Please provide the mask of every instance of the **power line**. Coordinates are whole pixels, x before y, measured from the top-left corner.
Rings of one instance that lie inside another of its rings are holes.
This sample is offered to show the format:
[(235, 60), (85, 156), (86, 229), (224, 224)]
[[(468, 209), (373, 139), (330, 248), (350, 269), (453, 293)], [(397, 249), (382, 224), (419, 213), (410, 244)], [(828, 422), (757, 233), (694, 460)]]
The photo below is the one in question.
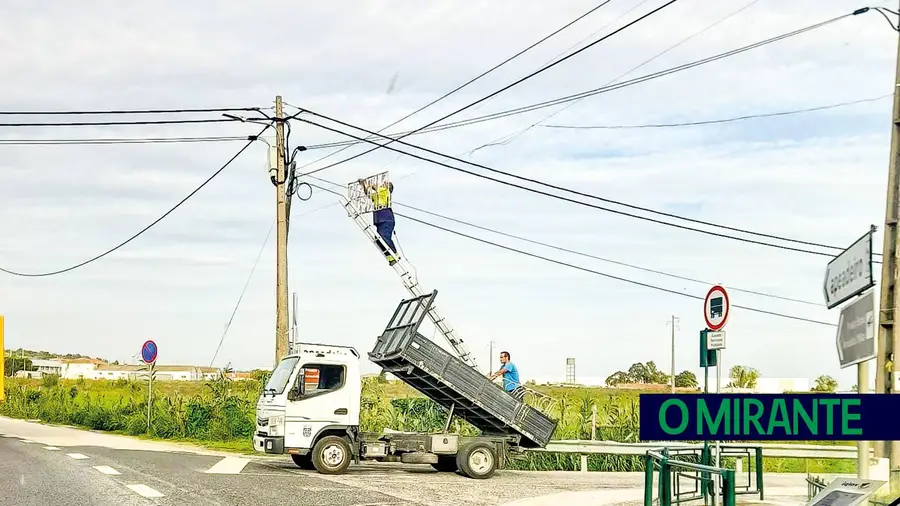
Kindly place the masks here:
[(260, 111), (260, 107), (239, 107), (235, 108), (205, 108), (163, 109), (135, 109), (113, 110), (85, 110), (51, 111), (47, 110), (41, 111), (36, 110), (18, 111), (0, 111), (0, 115), (19, 115), (32, 116), (39, 115), (56, 116), (79, 115), (99, 115), (138, 114), (168, 114), (191, 113), (235, 112), (242, 111), (246, 112), (255, 111)]
[[(573, 264), (553, 259), (521, 250), (483, 239), (473, 236), (402, 214), (396, 213), (397, 215), (421, 224), (492, 246), (560, 265), (635, 285), (685, 297), (697, 300), (704, 300), (702, 296), (693, 295), (682, 292), (605, 273)], [(740, 305), (733, 305), (732, 307), (783, 318), (833, 327), (837, 326), (831, 323), (752, 307)]]
[[(545, 261), (627, 283), (647, 288), (697, 300), (703, 300), (703, 297), (682, 292), (610, 274), (528, 252), (467, 234), (403, 214), (395, 212), (396, 215), (436, 229), (502, 249)], [(835, 324), (817, 320), (741, 305), (733, 305), (732, 307), (783, 318), (834, 327)], [(323, 190), (339, 195), (340, 193), (322, 187), (318, 185), (311, 185)]]
[(270, 238), (272, 232), (277, 221), (273, 221), (258, 253), (247, 278), (234, 308), (226, 324), (215, 352), (209, 366), (212, 367), (217, 357), (226, 336), (228, 332), (254, 274), (260, 259)]
[(93, 126), (143, 125), (172, 124), (193, 124), (222, 123), (240, 121), (240, 119), (234, 118), (208, 118), (204, 119), (164, 120), (124, 121), (109, 121), (87, 122), (48, 122), (36, 123), (32, 122), (26, 123), (0, 123), (0, 127), (70, 127)]
[(181, 200), (159, 217), (148, 225), (124, 241), (100, 254), (82, 262), (60, 270), (38, 273), (26, 273), (0, 268), (0, 271), (11, 275), (23, 277), (44, 277), (56, 275), (68, 272), (84, 266), (104, 257), (123, 247), (146, 232), (164, 219), (197, 193), (235, 161), (251, 144), (271, 126), (267, 125), (255, 136), (250, 140), (222, 166), (214, 172), (202, 183)]
[[(377, 131), (380, 133), (389, 128), (398, 124), (403, 121), (441, 101), (491, 73), (539, 45), (593, 13), (610, 2), (612, 0), (606, 0), (534, 43), (498, 64), (434, 100)], [(358, 143), (351, 143), (342, 148), (310, 162), (300, 167), (302, 169), (331, 157)]]
[[(480, 225), (470, 222), (396, 201), (393, 202), (395, 206), (399, 205), (419, 212), (464, 225), (500, 235), (525, 242), (593, 259), (642, 271), (691, 282), (710, 285), (715, 283), (652, 269), (579, 251), (566, 248)], [(776, 299), (816, 306), (824, 307), (824, 304), (757, 291), (730, 286), (729, 290)], [(309, 176), (320, 181), (337, 186), (343, 186), (316, 176)], [(317, 185), (310, 185), (323, 190), (339, 195), (339, 193)]]
[(879, 97), (855, 100), (808, 108), (791, 110), (769, 113), (764, 113), (741, 116), (721, 119), (674, 123), (638, 124), (626, 125), (557, 125), (559, 124), (539, 125), (544, 128), (565, 129), (583, 129), (587, 130), (596, 129), (629, 129), (662, 128), (692, 126), (718, 124), (761, 118), (787, 116), (831, 109), (864, 103), (868, 103), (882, 100), (893, 96), (893, 94), (887, 94)]
[[(454, 111), (423, 126), (418, 129), (398, 138), (400, 139), (434, 125), (446, 119), (483, 102), (526, 81), (587, 50), (647, 18), (678, 1), (679, 0), (671, 0), (659, 7), (628, 23), (582, 48), (562, 58), (542, 67), (519, 79), (495, 91), (480, 99)], [(375, 147), (358, 154), (301, 175), (306, 175), (316, 173), (350, 161), (372, 152), (384, 146), (376, 143)], [(387, 145), (395, 141), (391, 140)]]
[[(698, 60), (690, 62), (611, 85), (607, 85), (554, 99), (506, 110), (426, 128), (394, 133), (387, 135), (393, 138), (401, 138), (411, 135), (431, 133), (467, 126), (526, 113), (596, 95), (621, 89), (720, 60), (823, 27), (848, 17), (867, 12), (865, 9), (860, 9), (851, 14), (839, 16), (831, 19), (731, 50)], [(307, 146), (309, 150), (335, 147), (357, 143), (353, 141), (338, 141)]]
[(199, 137), (153, 137), (131, 138), (114, 137), (96, 138), (76, 138), (66, 139), (62, 138), (32, 139), (19, 138), (13, 139), (0, 139), (0, 145), (102, 145), (125, 144), (140, 144), (193, 143), (245, 141), (250, 140), (252, 136), (203, 136)]
[[(361, 139), (365, 142), (376, 144), (387, 149), (427, 162), (481, 178), (534, 193), (539, 194), (604, 211), (650, 222), (719, 237), (732, 239), (759, 245), (829, 257), (835, 256), (827, 253), (764, 242), (691, 227), (596, 205), (495, 178), (391, 147), (388, 143), (382, 144), (304, 119), (298, 119), (303, 122), (356, 139)], [(511, 177), (590, 198), (644, 211), (721, 228), (793, 242), (824, 247), (832, 247), (790, 239), (711, 223), (632, 205), (550, 184), (495, 169), (479, 164), (410, 144), (398, 139), (398, 143), (447, 158)], [(306, 110), (307, 113), (368, 133), (370, 131)]]

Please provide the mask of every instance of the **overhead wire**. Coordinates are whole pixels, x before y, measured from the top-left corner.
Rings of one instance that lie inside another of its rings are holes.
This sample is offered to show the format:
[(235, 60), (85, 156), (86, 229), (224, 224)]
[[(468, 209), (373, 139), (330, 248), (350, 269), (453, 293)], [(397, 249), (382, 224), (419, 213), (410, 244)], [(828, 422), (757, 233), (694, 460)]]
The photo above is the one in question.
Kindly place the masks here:
[(72, 127), (95, 126), (119, 126), (177, 124), (198, 124), (221, 123), (235, 122), (241, 120), (234, 118), (200, 118), (202, 119), (142, 120), (121, 121), (69, 122), (54, 122), (0, 123), (0, 127)]
[(271, 125), (267, 125), (254, 136), (226, 162), (186, 196), (164, 213), (152, 222), (143, 228), (115, 246), (105, 251), (86, 260), (63, 269), (52, 271), (37, 273), (26, 273), (4, 268), (0, 268), (0, 272), (21, 277), (44, 277), (56, 275), (69, 272), (94, 262), (114, 252), (128, 244), (142, 235), (163, 220), (191, 198), (225, 170), (259, 138)]
[(157, 109), (123, 109), (101, 110), (40, 110), (0, 111), (0, 115), (22, 115), (31, 116), (38, 115), (55, 116), (78, 115), (111, 115), (126, 114), (130, 115), (145, 114), (168, 114), (191, 113), (235, 112), (243, 111), (246, 112), (262, 110), (258, 107), (234, 107), (232, 108), (179, 108)]
[[(501, 62), (464, 83), (451, 90), (434, 100), (409, 113), (378, 131), (380, 133), (389, 128), (398, 124), (430, 107), (454, 94), (493, 72), (568, 28), (595, 12), (610, 2), (612, 0), (604, 0), (599, 4), (537, 41)], [(303, 165), (298, 169), (302, 169), (331, 157), (358, 143), (348, 144), (342, 148)]]
[[(723, 238), (727, 238), (754, 244), (786, 250), (831, 257), (835, 255), (823, 252), (754, 240), (692, 227), (600, 206), (499, 179), (458, 167), (429, 158), (404, 151), (388, 146), (389, 142), (379, 145), (386, 149), (407, 155), (414, 158), (470, 175), (545, 196), (632, 218)], [(680, 216), (605, 198), (492, 168), (482, 164), (465, 160), (454, 156), (445, 154), (419, 146), (413, 145), (399, 139), (394, 139), (397, 143), (492, 172), (577, 195), (634, 209), (705, 225), (790, 242), (828, 248), (838, 248), (817, 243), (746, 230)], [(302, 122), (356, 139), (364, 138), (299, 117)], [(371, 134), (368, 130), (305, 109), (307, 114), (318, 117)], [(363, 142), (378, 144), (367, 139)]]
[[(569, 54), (562, 58), (542, 67), (511, 83), (485, 96), (433, 121), (432, 121), (413, 131), (400, 137), (400, 139), (441, 122), (446, 119), (486, 101), (558, 65), (591, 48), (672, 5), (679, 0), (669, 0), (669, 1), (593, 42)], [(375, 147), (368, 150), (300, 175), (307, 175), (323, 171), (350, 161), (370, 153), (385, 146), (375, 143)], [(387, 145), (395, 141), (391, 140)]]
[(707, 125), (718, 124), (762, 118), (788, 116), (826, 110), (860, 104), (879, 101), (893, 96), (893, 94), (887, 94), (878, 97), (842, 102), (821, 106), (768, 113), (762, 113), (733, 117), (712, 120), (666, 123), (635, 124), (625, 125), (573, 125), (555, 124), (539, 125), (543, 128), (587, 130), (598, 129), (630, 129), (663, 128)]
[[(395, 211), (395, 215), (429, 227), (449, 233), (498, 248), (574, 269), (634, 285), (697, 300), (703, 300), (704, 297), (675, 290), (606, 273), (567, 262), (554, 259), (498, 243), (461, 232), (400, 213)], [(837, 325), (828, 322), (742, 305), (733, 305), (732, 307), (777, 317), (832, 327)], [(322, 190), (339, 195), (341, 193), (311, 183), (311, 185)]]
[[(711, 285), (715, 283), (640, 266), (563, 247), (517, 235), (456, 218), (393, 200), (393, 205), (404, 207), (439, 218), (525, 242), (576, 255), (655, 274), (701, 284)], [(820, 307), (825, 307), (822, 303), (815, 302), (747, 289), (729, 286), (729, 290), (770, 298)], [(308, 176), (314, 179), (338, 187), (342, 185), (317, 176)], [(322, 190), (339, 194), (323, 187), (316, 185), (312, 185)]]
[[(687, 42), (704, 33), (759, 2), (761, 0), (751, 0), (750, 2), (722, 18), (668, 47), (662, 51), (645, 60), (629, 70), (621, 74), (605, 84), (607, 86), (613, 84), (622, 78), (632, 73)], [(524, 128), (501, 138), (503, 141), (495, 140), (477, 147), (469, 153), (473, 153), (486, 148), (500, 144), (507, 145), (542, 123), (567, 110), (588, 97), (586, 97), (566, 103), (563, 107)]]
[(72, 138), (68, 139), (62, 138), (28, 139), (23, 138), (5, 139), (0, 139), (0, 145), (104, 145), (127, 144), (149, 144), (227, 142), (250, 140), (249, 136), (204, 136), (188, 137), (182, 136), (180, 137), (108, 137), (86, 138)]

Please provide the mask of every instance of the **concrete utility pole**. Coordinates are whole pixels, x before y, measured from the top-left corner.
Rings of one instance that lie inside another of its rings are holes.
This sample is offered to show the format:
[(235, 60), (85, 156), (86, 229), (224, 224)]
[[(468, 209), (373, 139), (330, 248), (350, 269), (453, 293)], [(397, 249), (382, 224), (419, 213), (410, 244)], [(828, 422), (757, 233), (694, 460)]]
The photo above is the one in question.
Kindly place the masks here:
[(670, 389), (673, 394), (675, 391), (675, 377), (676, 373), (675, 358), (675, 336), (676, 324), (678, 320), (678, 316), (672, 315), (670, 321), (668, 322), (671, 326), (671, 366), (670, 370), (671, 374), (670, 379)]
[(288, 284), (287, 259), (287, 207), (285, 157), (285, 147), (282, 97), (280, 95), (275, 98), (276, 161), (277, 165), (275, 185), (276, 189), (277, 234), (276, 247), (276, 357), (276, 365), (288, 352)]
[(4, 326), (4, 320), (3, 316), (0, 316), (0, 402), (5, 401), (5, 359)]
[[(900, 187), (900, 126), (900, 58), (900, 39), (898, 39), (897, 60), (895, 69), (894, 102), (893, 106), (889, 171), (886, 199), (886, 211), (883, 244), (883, 262), (882, 266), (877, 365), (876, 374), (876, 393), (899, 393), (896, 388), (898, 382), (895, 362), (896, 362), (895, 350), (900, 350), (900, 337), (895, 328), (895, 316), (900, 287), (900, 271), (898, 271), (898, 219), (900, 219)], [(900, 491), (900, 441), (875, 443), (876, 456), (890, 458), (890, 488), (892, 492)]]

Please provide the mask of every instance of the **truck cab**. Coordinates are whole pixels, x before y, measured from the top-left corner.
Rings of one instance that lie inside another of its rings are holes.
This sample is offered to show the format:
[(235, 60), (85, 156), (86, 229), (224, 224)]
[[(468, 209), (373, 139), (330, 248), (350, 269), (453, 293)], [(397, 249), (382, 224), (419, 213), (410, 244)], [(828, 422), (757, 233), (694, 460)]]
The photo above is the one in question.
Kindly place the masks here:
[(290, 454), (297, 465), (303, 468), (338, 473), (346, 469), (355, 453), (351, 446), (358, 433), (361, 389), (360, 355), (353, 347), (304, 343), (296, 343), (291, 353), (280, 361), (266, 384), (257, 404), (256, 432), (253, 439), (255, 451), (273, 454)]

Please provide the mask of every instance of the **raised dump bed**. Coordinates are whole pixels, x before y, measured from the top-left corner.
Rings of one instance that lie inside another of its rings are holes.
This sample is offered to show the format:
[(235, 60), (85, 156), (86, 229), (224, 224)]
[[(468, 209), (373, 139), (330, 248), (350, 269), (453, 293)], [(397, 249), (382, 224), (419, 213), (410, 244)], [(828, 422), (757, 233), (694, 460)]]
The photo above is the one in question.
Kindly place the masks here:
[(520, 435), (519, 445), (525, 448), (544, 448), (550, 440), (559, 422), (510, 395), (480, 372), (466, 364), (417, 331), (437, 294), (436, 290), (429, 294), (402, 301), (369, 356), (370, 360), (453, 413), (478, 428), (486, 435)]

